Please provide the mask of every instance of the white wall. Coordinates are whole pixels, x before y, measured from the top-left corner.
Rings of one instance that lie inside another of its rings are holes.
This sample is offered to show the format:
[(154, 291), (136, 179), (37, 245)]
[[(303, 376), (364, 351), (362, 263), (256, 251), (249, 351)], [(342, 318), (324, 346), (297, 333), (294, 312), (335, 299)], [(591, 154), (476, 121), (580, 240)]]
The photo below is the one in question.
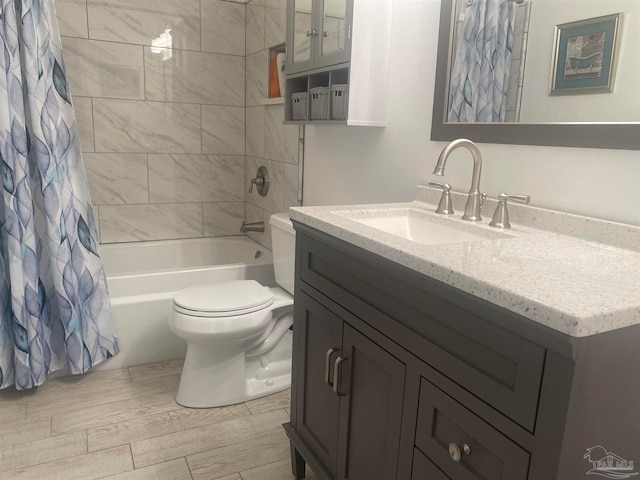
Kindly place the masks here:
[[(531, 122), (594, 121), (599, 120), (623, 122), (640, 121), (640, 91), (638, 87), (640, 74), (640, 57), (637, 49), (640, 44), (640, 0), (573, 0), (569, 1), (541, 0), (532, 2), (529, 35), (520, 121)], [(622, 13), (621, 27), (619, 32), (617, 69), (614, 81), (614, 91), (610, 93), (554, 96), (548, 96), (554, 26), (578, 20), (614, 14)], [(578, 1), (580, 8), (576, 9)]]
[[(444, 178), (431, 175), (438, 155), (446, 143), (429, 141), (430, 133), (439, 18), (439, 0), (394, 0), (387, 128), (328, 126), (307, 126), (306, 131), (304, 176), (304, 205), (348, 204), (405, 201), (413, 199), (415, 185), (443, 179), (457, 191), (468, 191), (471, 179), (472, 161), (468, 152), (456, 151), (449, 160)], [(500, 192), (530, 194), (533, 205), (611, 220), (640, 225), (640, 153), (636, 151), (496, 145), (482, 144), (483, 157), (482, 190), (495, 198)]]

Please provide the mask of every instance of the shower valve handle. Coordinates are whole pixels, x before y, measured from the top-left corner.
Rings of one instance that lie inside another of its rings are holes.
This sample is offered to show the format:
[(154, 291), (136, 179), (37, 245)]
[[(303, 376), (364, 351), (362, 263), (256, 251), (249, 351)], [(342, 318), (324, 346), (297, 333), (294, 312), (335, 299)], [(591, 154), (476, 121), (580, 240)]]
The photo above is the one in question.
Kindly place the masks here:
[(260, 166), (257, 171), (256, 177), (250, 180), (249, 193), (252, 193), (254, 185), (256, 185), (258, 193), (262, 196), (266, 196), (268, 192), (269, 188), (269, 178), (267, 170), (265, 166)]

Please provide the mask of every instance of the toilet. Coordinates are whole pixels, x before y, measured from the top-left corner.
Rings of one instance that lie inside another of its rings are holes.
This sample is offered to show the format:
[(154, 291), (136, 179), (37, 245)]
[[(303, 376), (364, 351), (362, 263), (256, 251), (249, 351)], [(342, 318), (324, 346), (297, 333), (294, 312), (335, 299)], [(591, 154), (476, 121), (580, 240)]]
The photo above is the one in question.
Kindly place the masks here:
[(193, 286), (180, 291), (174, 296), (172, 313), (169, 322), (172, 331), (187, 342), (187, 352), (175, 401), (186, 407), (201, 408), (224, 406), (243, 402), (289, 388), (291, 383), (293, 301), (295, 233), (288, 214), (273, 214), (270, 219), (275, 278), (280, 287), (272, 288), (264, 286), (253, 280), (239, 280)]

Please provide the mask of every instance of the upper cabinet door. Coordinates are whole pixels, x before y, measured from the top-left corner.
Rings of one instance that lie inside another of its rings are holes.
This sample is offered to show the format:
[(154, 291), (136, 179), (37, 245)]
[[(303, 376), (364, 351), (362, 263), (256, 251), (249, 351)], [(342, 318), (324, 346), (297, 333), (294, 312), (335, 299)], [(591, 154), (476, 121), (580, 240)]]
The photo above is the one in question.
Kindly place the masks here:
[(353, 2), (350, 0), (316, 0), (319, 8), (319, 29), (316, 43), (315, 60), (314, 65), (316, 68), (348, 62), (350, 58), (351, 30), (351, 13)]
[(353, 0), (288, 0), (287, 9), (288, 24), (287, 29), (287, 74), (291, 74), (348, 62), (350, 58), (351, 32), (351, 15), (353, 4)]
[(312, 58), (312, 44), (317, 36), (318, 29), (317, 26), (316, 15), (314, 11), (317, 7), (313, 0), (288, 0), (287, 17), (287, 74), (308, 70), (313, 67)]

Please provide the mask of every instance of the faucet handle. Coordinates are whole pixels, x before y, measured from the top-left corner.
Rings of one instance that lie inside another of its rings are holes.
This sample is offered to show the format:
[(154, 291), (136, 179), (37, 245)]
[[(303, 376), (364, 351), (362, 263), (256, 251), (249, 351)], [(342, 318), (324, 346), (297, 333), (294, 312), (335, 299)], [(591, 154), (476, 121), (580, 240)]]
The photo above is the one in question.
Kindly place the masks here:
[(440, 214), (449, 215), (453, 214), (454, 212), (452, 205), (450, 193), (451, 185), (447, 183), (445, 184), (433, 181), (429, 181), (428, 185), (432, 187), (438, 188), (443, 190), (438, 206), (435, 212)]
[(530, 195), (525, 195), (511, 194), (501, 193), (498, 197), (498, 203), (492, 219), (489, 226), (500, 228), (510, 228), (509, 217), (507, 206), (507, 201), (510, 200), (525, 204), (529, 204), (530, 200)]

